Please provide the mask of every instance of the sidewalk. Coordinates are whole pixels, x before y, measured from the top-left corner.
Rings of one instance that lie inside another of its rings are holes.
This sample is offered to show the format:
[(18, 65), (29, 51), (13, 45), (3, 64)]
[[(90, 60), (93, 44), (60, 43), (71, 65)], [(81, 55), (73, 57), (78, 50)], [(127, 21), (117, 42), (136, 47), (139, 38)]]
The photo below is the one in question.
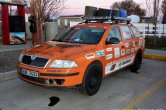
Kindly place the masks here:
[(166, 56), (166, 51), (160, 50), (149, 49), (145, 49), (145, 53), (150, 54), (158, 55), (165, 56)]
[(0, 52), (12, 51), (16, 50), (20, 50), (24, 49), (29, 48), (33, 45), (29, 43), (25, 44), (13, 45), (0, 45)]
[(160, 50), (149, 49), (145, 49), (145, 53), (143, 57), (146, 58), (159, 60), (166, 61), (166, 51)]

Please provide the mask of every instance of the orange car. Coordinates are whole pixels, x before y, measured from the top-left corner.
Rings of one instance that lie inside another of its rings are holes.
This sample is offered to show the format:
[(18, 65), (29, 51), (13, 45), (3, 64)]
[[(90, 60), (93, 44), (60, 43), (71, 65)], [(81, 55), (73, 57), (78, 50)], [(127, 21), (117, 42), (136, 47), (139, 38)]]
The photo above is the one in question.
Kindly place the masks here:
[(144, 44), (145, 42), (139, 31), (132, 24), (118, 23), (82, 23), (68, 29), (63, 33), (57, 35), (53, 41), (50, 41), (40, 45), (38, 45), (33, 48), (23, 51), (19, 58), (18, 69), (18, 74), (21, 79), (28, 82), (39, 85), (44, 86), (73, 86), (80, 85), (85, 93), (90, 96), (95, 94), (99, 90), (102, 80), (102, 78), (107, 76), (118, 70), (130, 65), (131, 71), (136, 72), (140, 68), (142, 61), (142, 56), (144, 52)]

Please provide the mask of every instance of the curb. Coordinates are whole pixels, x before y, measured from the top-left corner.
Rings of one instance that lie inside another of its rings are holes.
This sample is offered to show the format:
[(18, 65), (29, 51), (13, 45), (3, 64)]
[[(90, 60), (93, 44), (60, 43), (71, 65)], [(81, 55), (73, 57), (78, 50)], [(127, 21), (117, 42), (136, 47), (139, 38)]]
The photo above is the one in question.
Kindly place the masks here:
[(149, 54), (145, 53), (143, 56), (144, 58), (153, 59), (159, 60), (166, 61), (166, 56), (158, 55), (153, 54)]
[(3, 81), (12, 79), (17, 78), (17, 73), (16, 75), (17, 71), (15, 70), (13, 71), (6, 72), (4, 73), (0, 73), (0, 82)]

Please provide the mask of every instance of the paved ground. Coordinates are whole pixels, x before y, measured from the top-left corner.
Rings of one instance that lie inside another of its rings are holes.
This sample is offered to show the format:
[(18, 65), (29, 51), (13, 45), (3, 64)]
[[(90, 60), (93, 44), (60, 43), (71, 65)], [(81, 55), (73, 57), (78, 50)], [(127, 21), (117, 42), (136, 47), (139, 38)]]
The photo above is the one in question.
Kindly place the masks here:
[(33, 46), (29, 43), (25, 44), (17, 45), (10, 45), (8, 46), (4, 45), (0, 45), (0, 74), (5, 72), (12, 71), (16, 69), (16, 65), (18, 61), (19, 56), (23, 49), (27, 48), (31, 48), (29, 47)]
[(16, 65), (18, 61), (19, 56), (22, 50), (14, 50), (12, 51), (8, 51), (0, 52), (0, 74), (5, 72), (12, 71), (16, 69)]
[[(127, 69), (122, 70), (111, 76), (104, 79), (101, 86), (100, 90), (96, 95), (91, 97), (83, 95), (79, 91), (74, 89), (56, 88), (47, 88), (41, 87), (24, 82), (17, 78), (12, 80), (5, 81), (0, 83), (0, 109), (3, 110), (109, 110), (113, 109), (132, 108), (155, 109), (166, 109), (166, 85), (166, 67), (165, 69), (166, 62), (159, 61), (155, 60), (145, 59), (144, 58), (142, 67), (139, 72), (139, 74), (132, 73)], [(51, 96), (55, 96), (61, 98), (58, 104), (52, 107), (48, 107), (49, 99)]]
[(17, 50), (21, 50), (27, 48), (32, 47), (32, 44), (31, 43), (27, 43), (27, 44), (13, 45), (0, 45), (0, 52), (11, 51)]

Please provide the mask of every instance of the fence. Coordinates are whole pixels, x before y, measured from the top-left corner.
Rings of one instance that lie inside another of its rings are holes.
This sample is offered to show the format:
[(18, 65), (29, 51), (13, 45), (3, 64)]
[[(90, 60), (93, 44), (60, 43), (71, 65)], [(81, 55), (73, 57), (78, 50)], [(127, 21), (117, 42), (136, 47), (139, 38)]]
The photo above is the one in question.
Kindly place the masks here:
[[(159, 37), (164, 36), (166, 36), (166, 24), (157, 24), (156, 27), (156, 32), (155, 29), (155, 25), (154, 24), (146, 23), (139, 23), (137, 24), (133, 24), (134, 26), (138, 28), (138, 29), (142, 34), (144, 37), (147, 36), (155, 36), (155, 35)], [(81, 22), (72, 22), (74, 21), (70, 22), (70, 27), (75, 25)]]
[(161, 37), (162, 36), (166, 36), (166, 24), (157, 24), (156, 27), (156, 31), (155, 29), (155, 25), (153, 24), (139, 23), (137, 24), (133, 24), (134, 26), (138, 28), (138, 29), (142, 34), (144, 37), (147, 36), (156, 36)]

